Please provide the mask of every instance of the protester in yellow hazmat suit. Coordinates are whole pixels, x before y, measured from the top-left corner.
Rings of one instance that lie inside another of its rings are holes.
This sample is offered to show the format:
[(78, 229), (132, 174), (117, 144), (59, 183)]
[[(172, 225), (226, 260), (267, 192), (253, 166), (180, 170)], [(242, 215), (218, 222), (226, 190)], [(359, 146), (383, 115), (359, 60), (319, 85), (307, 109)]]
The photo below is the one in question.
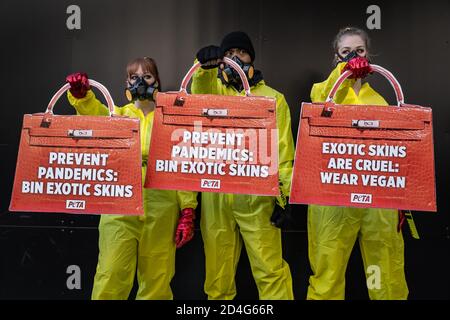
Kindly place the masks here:
[(286, 216), (287, 196), (289, 195), (294, 149), (289, 108), (283, 95), (265, 84), (261, 72), (254, 70), (252, 64), (255, 58), (255, 52), (249, 36), (242, 32), (232, 32), (224, 37), (221, 46), (208, 46), (199, 50), (197, 58), (203, 66), (193, 75), (192, 94), (245, 95), (239, 75), (225, 66), (222, 73), (218, 68), (221, 59), (225, 56), (234, 60), (241, 65), (249, 80), (252, 94), (258, 96), (268, 96), (276, 98), (276, 111), (279, 141), (279, 171), (281, 196), (277, 198), (260, 196), (213, 193), (202, 193), (201, 210), (201, 229), (206, 259), (206, 277), (204, 288), (209, 299), (232, 299), (236, 296), (235, 275), (243, 242), (244, 242), (258, 290), (260, 299), (293, 299), (292, 280), (289, 267), (282, 257), (281, 231), (277, 227), (283, 225)]
[[(192, 238), (194, 230), (195, 209), (197, 205), (196, 193), (150, 189), (143, 189), (144, 216), (101, 215), (99, 227), (99, 256), (92, 294), (92, 299), (127, 299), (132, 288), (136, 271), (139, 287), (136, 299), (173, 299), (170, 283), (175, 273), (175, 258), (176, 246), (180, 247)], [(149, 146), (155, 106), (154, 99), (157, 88), (161, 87), (157, 67), (153, 59), (145, 57), (130, 62), (127, 67), (127, 87), (126, 94), (131, 103), (121, 107), (116, 107), (114, 113), (140, 119), (141, 146), (142, 152), (142, 176), (144, 181), (146, 171)], [(77, 73), (68, 76), (67, 81), (72, 85), (68, 93), (68, 100), (80, 115), (108, 115), (108, 109), (95, 96), (89, 85), (87, 74)]]
[[(397, 210), (384, 209), (366, 209), (310, 205), (308, 209), (308, 225), (309, 259), (313, 274), (310, 278), (307, 299), (345, 299), (345, 274), (348, 261), (355, 242), (358, 237), (367, 279), (368, 292), (371, 299), (407, 299), (408, 291), (404, 271), (404, 244), (402, 234), (398, 227), (399, 221), (399, 215)], [(367, 82), (362, 85), (361, 78), (365, 77), (371, 70), (368, 60), (370, 42), (367, 34), (362, 30), (355, 28), (344, 28), (338, 34), (334, 42), (336, 68), (332, 72), (326, 81), (314, 84), (311, 93), (312, 102), (324, 102), (335, 82), (344, 70), (352, 70), (355, 78), (345, 80), (336, 94), (335, 100), (336, 104), (388, 105), (384, 98), (375, 91)]]

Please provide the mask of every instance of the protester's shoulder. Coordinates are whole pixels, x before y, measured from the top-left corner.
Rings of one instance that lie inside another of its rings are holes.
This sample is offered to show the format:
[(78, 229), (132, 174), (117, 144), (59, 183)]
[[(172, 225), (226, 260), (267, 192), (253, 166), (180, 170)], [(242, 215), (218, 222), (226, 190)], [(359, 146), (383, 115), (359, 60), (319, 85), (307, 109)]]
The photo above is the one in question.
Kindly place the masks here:
[(255, 92), (256, 94), (260, 92), (262, 93), (262, 95), (276, 98), (277, 101), (280, 101), (285, 100), (284, 94), (283, 94), (275, 89), (266, 84), (264, 81), (261, 81), (255, 88)]
[(132, 116), (136, 114), (137, 110), (133, 103), (129, 103), (120, 107), (118, 106), (115, 107), (115, 112), (116, 114), (121, 115)]

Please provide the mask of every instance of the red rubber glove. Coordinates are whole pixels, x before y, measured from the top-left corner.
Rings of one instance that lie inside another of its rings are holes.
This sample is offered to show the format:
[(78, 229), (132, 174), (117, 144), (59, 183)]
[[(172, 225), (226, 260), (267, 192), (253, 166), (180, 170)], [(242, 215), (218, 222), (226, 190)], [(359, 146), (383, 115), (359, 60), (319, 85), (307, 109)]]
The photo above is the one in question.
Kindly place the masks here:
[(86, 95), (88, 90), (90, 90), (90, 86), (87, 74), (78, 72), (68, 75), (66, 78), (66, 83), (67, 81), (70, 85), (70, 89), (69, 90), (74, 97), (78, 99), (84, 98)]
[(349, 78), (353, 79), (360, 78), (365, 78), (368, 74), (373, 72), (373, 70), (369, 62), (366, 58), (358, 56), (349, 60), (347, 64), (342, 71), (343, 72), (347, 71), (348, 70), (352, 71), (353, 73)]
[(194, 225), (195, 213), (194, 209), (190, 208), (186, 208), (181, 211), (179, 219), (175, 237), (176, 247), (180, 248), (192, 239), (194, 235)]

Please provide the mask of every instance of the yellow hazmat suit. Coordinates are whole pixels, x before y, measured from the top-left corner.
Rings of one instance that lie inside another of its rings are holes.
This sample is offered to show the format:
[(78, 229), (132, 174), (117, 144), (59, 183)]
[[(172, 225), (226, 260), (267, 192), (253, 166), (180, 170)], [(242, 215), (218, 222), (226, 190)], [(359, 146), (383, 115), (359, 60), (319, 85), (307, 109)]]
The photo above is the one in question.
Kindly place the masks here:
[[(206, 260), (206, 277), (204, 289), (209, 299), (232, 299), (236, 296), (235, 276), (243, 241), (246, 248), (254, 278), (258, 289), (260, 299), (293, 299), (292, 280), (289, 267), (282, 257), (281, 230), (271, 225), (270, 218), (274, 208), (276, 197), (213, 193), (202, 193), (201, 212), (201, 228)], [(283, 95), (266, 85), (263, 80), (251, 88), (252, 94), (259, 96), (267, 96), (276, 98), (276, 111), (279, 140), (279, 166), (280, 188), (285, 195), (289, 195), (294, 149), (289, 108)], [(206, 70), (201, 68), (194, 74), (191, 90), (193, 94), (244, 95), (244, 91), (239, 93), (232, 87), (225, 86), (217, 76), (218, 68)], [(280, 205), (284, 208), (281, 198), (278, 198)]]
[[(309, 259), (313, 274), (310, 278), (307, 299), (345, 299), (345, 274), (348, 261), (355, 242), (358, 237), (366, 275), (369, 295), (371, 299), (407, 299), (408, 291), (404, 271), (404, 245), (402, 233), (397, 231), (399, 216), (397, 210), (383, 209), (366, 209), (311, 205), (308, 208), (308, 227)], [(384, 99), (365, 82), (358, 95), (354, 92), (353, 86), (356, 80), (352, 79), (346, 79), (336, 94), (335, 102), (339, 104), (388, 105)], [(340, 63), (334, 70), (326, 81), (314, 84), (311, 93), (312, 102), (322, 102), (326, 100), (327, 96), (346, 63)]]
[[(143, 188), (143, 196), (144, 216), (101, 215), (99, 227), (99, 257), (92, 295), (92, 299), (127, 299), (132, 288), (136, 270), (139, 288), (135, 299), (173, 299), (170, 283), (175, 273), (175, 258), (176, 248), (174, 240), (180, 209), (191, 208), (195, 209), (197, 205), (196, 193), (150, 189)], [(144, 116), (143, 112), (131, 103), (120, 108), (116, 106), (114, 113), (140, 119), (141, 146), (142, 152), (142, 172), (143, 182), (145, 177), (154, 111)], [(108, 109), (96, 99), (93, 92), (89, 90), (85, 98), (77, 99), (68, 90), (68, 100), (80, 115), (108, 115)]]

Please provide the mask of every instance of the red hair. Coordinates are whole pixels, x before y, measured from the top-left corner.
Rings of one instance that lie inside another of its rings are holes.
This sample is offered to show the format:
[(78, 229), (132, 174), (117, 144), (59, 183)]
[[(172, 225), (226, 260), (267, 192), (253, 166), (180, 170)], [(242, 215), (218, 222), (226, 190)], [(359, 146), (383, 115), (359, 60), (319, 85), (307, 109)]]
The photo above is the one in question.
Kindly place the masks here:
[(161, 90), (161, 81), (160, 81), (158, 69), (156, 63), (154, 59), (147, 57), (143, 57), (141, 58), (137, 58), (129, 62), (126, 67), (127, 77), (128, 79), (134, 73), (141, 67), (143, 71), (143, 72), (147, 72), (151, 73), (154, 77), (158, 85), (159, 90)]

